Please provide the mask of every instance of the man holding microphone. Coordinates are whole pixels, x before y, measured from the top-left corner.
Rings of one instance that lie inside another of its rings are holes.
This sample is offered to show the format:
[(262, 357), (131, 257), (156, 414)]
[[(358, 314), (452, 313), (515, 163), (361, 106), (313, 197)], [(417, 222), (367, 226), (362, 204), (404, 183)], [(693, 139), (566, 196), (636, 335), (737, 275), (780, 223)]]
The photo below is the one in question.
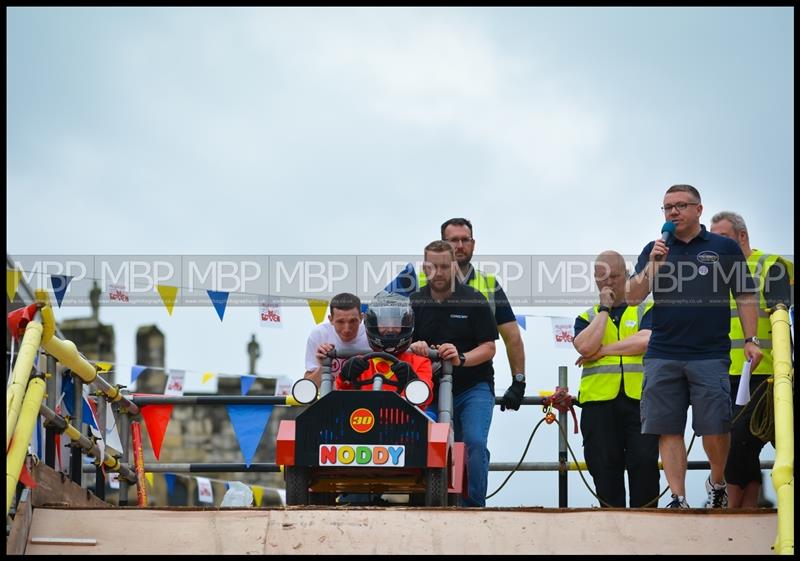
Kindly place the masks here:
[(629, 305), (638, 305), (652, 290), (654, 301), (652, 312), (652, 332), (644, 359), (644, 376), (641, 400), (642, 433), (659, 435), (659, 450), (664, 470), (673, 497), (667, 508), (689, 508), (685, 488), (687, 458), (684, 437), (688, 406), (693, 405), (693, 430), (700, 436), (712, 469), (706, 484), (709, 505), (718, 508), (727, 508), (727, 494), (724, 470), (730, 445), (731, 409), (728, 373), (730, 361), (730, 295), (736, 300), (745, 337), (744, 352), (754, 369), (762, 358), (756, 337), (757, 315), (756, 286), (750, 274), (742, 251), (734, 241), (709, 232), (699, 223), (703, 208), (699, 192), (692, 185), (674, 185), (665, 192), (662, 209), (669, 225), (664, 225), (662, 238), (647, 244), (639, 256), (634, 275), (626, 282), (626, 300)]

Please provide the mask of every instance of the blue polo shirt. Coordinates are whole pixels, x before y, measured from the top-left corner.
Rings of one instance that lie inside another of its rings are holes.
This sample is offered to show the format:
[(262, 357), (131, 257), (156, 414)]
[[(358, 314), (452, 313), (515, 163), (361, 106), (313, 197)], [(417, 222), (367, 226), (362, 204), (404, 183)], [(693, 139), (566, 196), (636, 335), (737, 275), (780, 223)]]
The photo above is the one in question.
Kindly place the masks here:
[[(654, 276), (653, 283), (652, 332), (644, 358), (654, 358), (678, 360), (694, 360), (728, 358), (730, 350), (730, 296), (756, 290), (757, 286), (749, 272), (744, 255), (736, 241), (708, 232), (702, 224), (700, 233), (687, 243), (673, 237), (667, 242), (669, 253), (665, 263)], [(639, 274), (646, 265), (655, 242), (650, 242), (643, 250), (638, 259), (634, 274)]]

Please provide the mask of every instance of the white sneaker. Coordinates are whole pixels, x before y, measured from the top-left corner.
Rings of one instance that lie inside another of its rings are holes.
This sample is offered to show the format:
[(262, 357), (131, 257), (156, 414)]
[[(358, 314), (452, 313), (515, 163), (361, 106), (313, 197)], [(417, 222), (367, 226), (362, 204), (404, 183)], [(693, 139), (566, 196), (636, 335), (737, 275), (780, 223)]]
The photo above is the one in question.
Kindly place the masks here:
[(708, 496), (708, 501), (705, 505), (710, 508), (728, 508), (727, 483), (717, 484), (712, 484), (710, 477), (705, 481), (705, 486)]

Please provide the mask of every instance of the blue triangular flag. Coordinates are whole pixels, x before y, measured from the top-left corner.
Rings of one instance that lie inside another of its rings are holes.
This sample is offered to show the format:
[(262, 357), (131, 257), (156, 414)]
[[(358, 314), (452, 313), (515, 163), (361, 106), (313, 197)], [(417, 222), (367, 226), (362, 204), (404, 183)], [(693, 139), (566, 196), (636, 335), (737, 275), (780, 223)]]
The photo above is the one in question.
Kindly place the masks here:
[(526, 329), (526, 316), (524, 315), (515, 315), (517, 321), (521, 328)]
[(220, 291), (215, 291), (207, 290), (208, 295), (212, 302), (214, 306), (221, 321), (222, 322), (225, 311), (229, 294), (228, 292)]
[(249, 467), (268, 422), (274, 405), (266, 405), (227, 405), (226, 407), (233, 426), (234, 431), (244, 457), (246, 466)]
[(226, 481), (225, 483), (225, 487), (226, 491), (230, 489), (230, 482)]
[(74, 403), (74, 380), (71, 373), (67, 372), (62, 378), (62, 383), (61, 388), (64, 396), (61, 404), (63, 409), (71, 416), (73, 415)]
[(131, 378), (130, 382), (132, 385), (145, 369), (148, 367), (144, 366), (135, 365), (131, 367)]
[(384, 288), (384, 292), (393, 293), (408, 297), (414, 292), (416, 291), (417, 279), (413, 265), (409, 262), (403, 270)]
[(83, 399), (83, 403), (82, 422), (94, 427), (97, 430), (99, 430), (98, 424), (96, 419), (94, 415), (94, 412), (89, 404), (88, 400), (85, 396)]
[(247, 374), (246, 375), (242, 375), (240, 379), (241, 395), (246, 395), (253, 384), (255, 382), (256, 376)]
[(172, 496), (174, 488), (175, 478), (176, 480), (176, 475), (172, 473), (165, 472), (164, 477), (167, 489), (168, 496)]
[(361, 313), (365, 315), (369, 307), (368, 304), (362, 303), (360, 307), (361, 309)]
[(66, 275), (56, 275), (54, 274), (50, 276), (51, 283), (59, 308), (60, 308), (69, 283), (73, 277)]

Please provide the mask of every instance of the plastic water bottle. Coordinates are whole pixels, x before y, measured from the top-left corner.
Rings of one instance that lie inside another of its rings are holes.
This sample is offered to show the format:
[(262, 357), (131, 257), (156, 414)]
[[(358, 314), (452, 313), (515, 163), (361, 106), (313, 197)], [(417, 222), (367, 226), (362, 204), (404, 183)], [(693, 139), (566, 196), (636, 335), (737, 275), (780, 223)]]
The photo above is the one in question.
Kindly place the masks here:
[(250, 507), (253, 503), (253, 494), (250, 487), (238, 481), (233, 481), (229, 483), (229, 488), (225, 494), (221, 503), (220, 507)]

